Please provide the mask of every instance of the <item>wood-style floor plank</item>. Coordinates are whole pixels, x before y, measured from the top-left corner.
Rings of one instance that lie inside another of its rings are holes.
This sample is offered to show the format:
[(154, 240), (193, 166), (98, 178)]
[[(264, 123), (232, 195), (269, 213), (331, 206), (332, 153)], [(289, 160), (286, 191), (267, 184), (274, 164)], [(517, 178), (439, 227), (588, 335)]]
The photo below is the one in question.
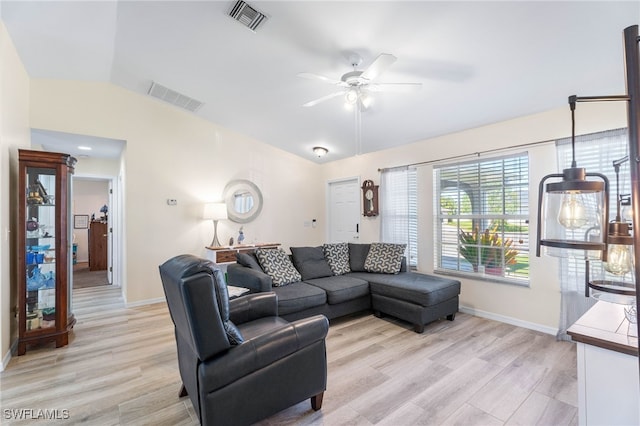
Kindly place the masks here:
[[(364, 313), (332, 321), (327, 340), (328, 377), (322, 410), (314, 412), (307, 400), (262, 421), (260, 425), (536, 425), (577, 425), (576, 345), (537, 332), (461, 313), (452, 321), (437, 321), (427, 326), (423, 334), (414, 333), (410, 324), (388, 317), (380, 318)], [(0, 407), (11, 410), (38, 409), (68, 410), (69, 417), (63, 424), (121, 425), (197, 425), (197, 416), (188, 398), (178, 398), (180, 382), (172, 324), (165, 303), (131, 308), (125, 308), (119, 289), (110, 286), (75, 289), (73, 303), (77, 321), (68, 346), (56, 349), (51, 345), (28, 349), (26, 355), (13, 358), (0, 377)], [(2, 424), (32, 424), (27, 420), (7, 419), (3, 412)]]

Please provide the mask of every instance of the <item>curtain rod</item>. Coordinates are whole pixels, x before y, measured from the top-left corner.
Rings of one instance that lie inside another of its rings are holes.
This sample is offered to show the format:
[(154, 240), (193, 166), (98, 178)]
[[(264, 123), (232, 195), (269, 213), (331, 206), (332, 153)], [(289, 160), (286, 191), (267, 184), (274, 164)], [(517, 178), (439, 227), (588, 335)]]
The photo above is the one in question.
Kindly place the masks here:
[(467, 154), (463, 154), (431, 160), (390, 167), (382, 168), (378, 168), (378, 172), (381, 172), (397, 168), (403, 168), (436, 163), (438, 162), (463, 158), (474, 156), (479, 157), (486, 154), (505, 151), (526, 147), (535, 146), (544, 144), (555, 143), (558, 139), (553, 139), (551, 140), (533, 142), (506, 147), (502, 148), (496, 148)]

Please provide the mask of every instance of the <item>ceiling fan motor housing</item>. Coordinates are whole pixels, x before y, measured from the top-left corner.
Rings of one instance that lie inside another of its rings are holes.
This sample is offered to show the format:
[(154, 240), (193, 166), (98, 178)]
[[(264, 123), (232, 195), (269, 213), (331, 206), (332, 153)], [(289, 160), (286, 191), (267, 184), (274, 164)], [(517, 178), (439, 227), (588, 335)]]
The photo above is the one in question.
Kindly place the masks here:
[(361, 77), (363, 71), (352, 71), (343, 75), (341, 78), (342, 81), (353, 87), (356, 86), (360, 86), (368, 84), (369, 81), (366, 79)]

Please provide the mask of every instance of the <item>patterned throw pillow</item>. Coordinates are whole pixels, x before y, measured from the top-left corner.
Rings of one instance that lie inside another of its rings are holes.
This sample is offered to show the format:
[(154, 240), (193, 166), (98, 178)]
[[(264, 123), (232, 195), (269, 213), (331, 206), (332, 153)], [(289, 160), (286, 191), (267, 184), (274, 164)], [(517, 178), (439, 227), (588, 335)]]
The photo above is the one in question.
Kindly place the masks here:
[(301, 281), (301, 275), (296, 269), (286, 253), (281, 248), (273, 249), (262, 249), (258, 248), (255, 253), (260, 265), (266, 274), (271, 277), (273, 286), (277, 287), (286, 285), (295, 282)]
[(365, 270), (369, 272), (395, 274), (399, 273), (402, 263), (402, 259), (406, 248), (406, 244), (378, 243), (372, 243), (364, 265)]
[(324, 244), (323, 247), (324, 255), (334, 275), (342, 275), (351, 272), (349, 261), (349, 250), (348, 243), (338, 243)]

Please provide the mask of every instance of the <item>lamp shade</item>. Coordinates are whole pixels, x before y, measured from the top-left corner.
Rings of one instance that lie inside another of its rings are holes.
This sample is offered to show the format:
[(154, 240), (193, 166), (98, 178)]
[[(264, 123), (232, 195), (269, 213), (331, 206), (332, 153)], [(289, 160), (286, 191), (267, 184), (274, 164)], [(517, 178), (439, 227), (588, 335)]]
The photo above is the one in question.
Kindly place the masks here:
[(225, 203), (205, 203), (203, 211), (203, 219), (222, 220), (228, 218), (227, 207)]
[[(587, 173), (581, 168), (564, 169), (563, 174), (548, 175), (541, 181), (539, 191), (538, 232), (538, 242), (537, 255), (540, 255), (540, 246), (545, 246), (545, 254), (560, 257), (576, 257), (588, 259), (606, 259), (606, 237), (607, 233), (609, 184), (606, 176), (596, 173)], [(550, 182), (545, 185), (545, 180), (562, 178), (561, 181)], [(588, 176), (598, 180), (587, 180)]]

